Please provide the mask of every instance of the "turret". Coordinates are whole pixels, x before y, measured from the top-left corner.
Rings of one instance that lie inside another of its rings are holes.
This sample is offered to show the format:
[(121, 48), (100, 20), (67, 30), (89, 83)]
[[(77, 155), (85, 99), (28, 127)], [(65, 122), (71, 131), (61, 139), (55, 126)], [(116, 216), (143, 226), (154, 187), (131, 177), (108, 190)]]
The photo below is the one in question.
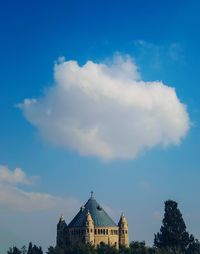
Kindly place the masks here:
[(58, 247), (63, 248), (66, 246), (67, 240), (66, 235), (67, 237), (66, 231), (67, 233), (67, 225), (64, 219), (63, 215), (62, 214), (57, 225), (57, 243), (56, 243)]
[(94, 244), (94, 222), (89, 211), (88, 211), (86, 215), (86, 243), (89, 243)]
[(128, 247), (129, 243), (128, 236), (128, 224), (126, 219), (123, 213), (122, 214), (121, 216), (118, 224), (119, 228), (119, 245), (122, 246)]

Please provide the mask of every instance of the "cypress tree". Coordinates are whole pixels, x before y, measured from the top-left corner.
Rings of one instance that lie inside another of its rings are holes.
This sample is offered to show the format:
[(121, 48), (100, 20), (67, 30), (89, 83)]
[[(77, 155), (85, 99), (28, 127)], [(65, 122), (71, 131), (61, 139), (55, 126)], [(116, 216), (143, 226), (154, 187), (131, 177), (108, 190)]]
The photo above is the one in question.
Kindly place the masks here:
[(157, 248), (161, 249), (166, 250), (170, 253), (185, 253), (189, 245), (193, 239), (186, 230), (186, 226), (181, 213), (176, 202), (171, 200), (169, 200), (165, 202), (165, 211), (163, 220), (163, 224), (160, 229), (160, 232), (155, 235), (154, 244)]

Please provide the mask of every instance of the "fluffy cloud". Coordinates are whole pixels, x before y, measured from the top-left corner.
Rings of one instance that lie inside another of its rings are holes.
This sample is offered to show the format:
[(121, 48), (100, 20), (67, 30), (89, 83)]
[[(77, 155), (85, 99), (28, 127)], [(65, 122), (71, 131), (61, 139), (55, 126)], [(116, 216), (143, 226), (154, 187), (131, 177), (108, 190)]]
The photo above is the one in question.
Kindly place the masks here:
[(6, 166), (4, 166), (0, 165), (0, 183), (18, 184), (30, 184), (32, 182), (33, 178), (28, 178), (23, 170), (19, 168), (17, 168), (14, 170), (13, 171), (11, 170)]
[(55, 144), (78, 151), (81, 155), (89, 155), (98, 157), (106, 160), (115, 159), (125, 159), (134, 158), (146, 149), (152, 148), (158, 145), (165, 146), (172, 144), (179, 144), (181, 140), (186, 134), (190, 126), (189, 117), (187, 113), (185, 105), (181, 103), (176, 94), (175, 89), (164, 84), (160, 81), (146, 82), (141, 79), (137, 66), (129, 56), (124, 57), (117, 55), (113, 60), (102, 63), (95, 63), (89, 60), (85, 65), (81, 66), (75, 61), (66, 61), (62, 60), (55, 64), (54, 74), (55, 78), (55, 84), (47, 90), (44, 96), (38, 99), (26, 99), (20, 106), (29, 122), (36, 126), (43, 137)]
[(70, 214), (76, 208), (80, 205), (79, 201), (73, 198), (66, 198), (66, 199), (54, 196), (47, 193), (31, 192), (24, 191), (21, 189), (16, 187), (4, 185), (0, 185), (0, 206), (1, 210), (15, 211), (26, 212), (31, 212), (35, 211), (48, 210), (50, 209), (55, 210), (59, 210), (60, 208), (60, 213), (62, 212), (66, 212)]
[(6, 166), (0, 165), (0, 210), (12, 211), (31, 212), (36, 211), (47, 210), (51, 209), (54, 210), (67, 211), (69, 214), (80, 206), (80, 202), (74, 198), (63, 198), (51, 195), (47, 193), (31, 192), (25, 191), (15, 185), (20, 184), (28, 184), (32, 183), (32, 178), (26, 176), (25, 172), (21, 169), (17, 168), (12, 171)]

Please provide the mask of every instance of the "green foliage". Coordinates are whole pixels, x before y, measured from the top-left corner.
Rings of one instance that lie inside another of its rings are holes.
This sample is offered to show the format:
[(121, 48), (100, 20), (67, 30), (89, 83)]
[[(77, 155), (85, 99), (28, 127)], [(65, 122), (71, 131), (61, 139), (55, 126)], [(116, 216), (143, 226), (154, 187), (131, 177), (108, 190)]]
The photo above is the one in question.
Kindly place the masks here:
[(119, 253), (122, 254), (131, 254), (130, 248), (129, 247), (121, 246), (120, 245)]
[(46, 254), (57, 254), (56, 251), (56, 249), (54, 247), (50, 246), (47, 251)]
[(199, 254), (200, 252), (200, 242), (196, 239), (192, 241), (189, 246), (186, 252), (186, 254)]
[(194, 239), (193, 235), (189, 235), (189, 234), (186, 230), (186, 226), (181, 213), (176, 202), (171, 200), (169, 200), (165, 202), (165, 211), (163, 220), (163, 224), (161, 227), (160, 232), (155, 235), (154, 244), (157, 248), (159, 254), (192, 254), (196, 253), (200, 253), (199, 248), (199, 242), (194, 240)]
[(144, 240), (143, 242), (134, 241), (136, 242), (131, 242), (130, 245), (130, 253), (133, 254), (145, 254), (147, 253), (147, 249), (145, 245), (145, 244)]
[(43, 254), (42, 248), (41, 247), (37, 247), (35, 244), (33, 247), (32, 242), (30, 242), (29, 245), (27, 254)]
[(158, 254), (158, 253), (156, 249), (157, 248), (154, 248), (146, 246), (145, 241), (140, 242), (138, 241), (133, 241), (130, 243), (129, 252), (131, 254)]
[(114, 246), (110, 246), (105, 244), (106, 243), (101, 243), (97, 248), (97, 250), (96, 250), (98, 254), (118, 254), (119, 252)]
[(7, 252), (7, 254), (21, 254), (21, 252), (15, 245), (14, 247), (9, 249)]
[(27, 251), (26, 246), (23, 246), (21, 249), (21, 254), (27, 254)]
[(18, 249), (15, 245), (12, 249), (11, 247), (7, 252), (7, 254), (43, 254), (43, 252), (41, 247), (37, 247), (35, 244), (34, 247), (30, 241), (29, 245), (28, 250), (27, 252), (26, 246), (23, 246), (20, 251), (20, 249)]

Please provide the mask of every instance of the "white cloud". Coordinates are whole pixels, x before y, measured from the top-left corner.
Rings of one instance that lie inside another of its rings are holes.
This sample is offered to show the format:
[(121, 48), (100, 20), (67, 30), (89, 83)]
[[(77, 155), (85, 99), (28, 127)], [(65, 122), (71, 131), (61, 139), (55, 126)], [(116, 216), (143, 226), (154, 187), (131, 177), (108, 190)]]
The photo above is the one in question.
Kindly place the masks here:
[(22, 184), (28, 184), (32, 183), (32, 178), (28, 177), (22, 169), (18, 168), (12, 171), (6, 166), (0, 165), (0, 210), (13, 211), (30, 212), (44, 210), (53, 209), (60, 210), (60, 212), (65, 212), (66, 210), (69, 215), (75, 208), (79, 207), (80, 203), (77, 199), (68, 197), (69, 198), (63, 198), (51, 195), (47, 193), (31, 192), (25, 191), (15, 185)]
[(53, 209), (54, 210), (59, 210), (60, 208), (60, 213), (62, 212), (66, 212), (70, 214), (75, 208), (79, 207), (79, 201), (73, 198), (66, 198), (66, 199), (54, 196), (47, 193), (31, 192), (24, 191), (21, 189), (16, 187), (4, 185), (0, 185), (0, 206), (1, 210), (14, 211), (26, 212), (30, 212)]
[(98, 157), (107, 160), (120, 158), (125, 159), (134, 158), (146, 149), (152, 148), (158, 145), (164, 146), (172, 144), (179, 144), (181, 140), (186, 134), (190, 126), (189, 117), (187, 113), (185, 105), (181, 103), (176, 94), (175, 89), (164, 84), (160, 81), (144, 82), (141, 78), (138, 72), (138, 68), (132, 59), (128, 56), (123, 57), (117, 54), (112, 61), (104, 63), (95, 63), (89, 60), (85, 65), (81, 66), (75, 61), (60, 61), (56, 63), (54, 72), (55, 78), (55, 85), (48, 89), (45, 95), (40, 98), (31, 100), (27, 99), (20, 106), (29, 122), (36, 126), (43, 137), (55, 144), (78, 151), (81, 155), (89, 155)]
[(23, 170), (19, 168), (14, 169), (13, 171), (11, 170), (6, 166), (0, 165), (0, 183), (18, 184), (31, 184), (33, 178), (28, 178)]
[(161, 44), (156, 44), (143, 40), (133, 40), (134, 50), (136, 51), (135, 54), (137, 55), (137, 59), (142, 63), (146, 65), (148, 69), (156, 70), (159, 71), (172, 68), (172, 65), (177, 64), (181, 65), (185, 63), (184, 51), (182, 46), (180, 43), (176, 42), (160, 45)]

